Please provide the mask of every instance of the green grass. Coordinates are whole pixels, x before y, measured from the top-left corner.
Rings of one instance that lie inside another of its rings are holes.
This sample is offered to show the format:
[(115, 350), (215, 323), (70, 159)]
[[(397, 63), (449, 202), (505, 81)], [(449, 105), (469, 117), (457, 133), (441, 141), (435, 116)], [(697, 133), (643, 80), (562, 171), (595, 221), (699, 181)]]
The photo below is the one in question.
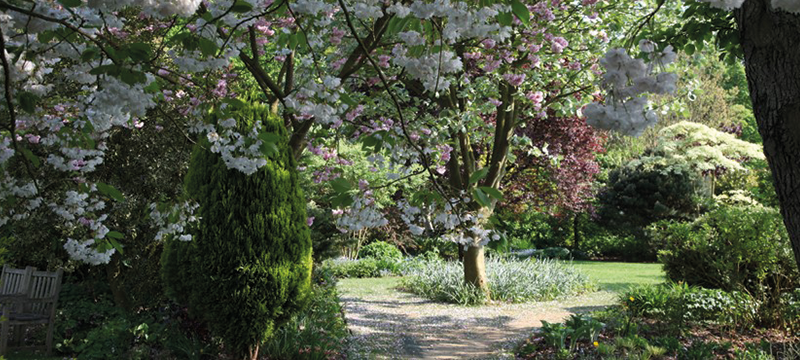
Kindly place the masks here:
[(399, 286), (401, 278), (399, 277), (384, 277), (380, 278), (346, 278), (338, 280), (337, 287), (341, 293), (345, 293), (351, 296), (378, 295), (390, 295), (397, 292), (395, 288)]
[(571, 263), (598, 284), (600, 290), (612, 292), (621, 292), (638, 285), (643, 285), (658, 284), (666, 281), (661, 263), (629, 263), (613, 262), (591, 261), (572, 261)]

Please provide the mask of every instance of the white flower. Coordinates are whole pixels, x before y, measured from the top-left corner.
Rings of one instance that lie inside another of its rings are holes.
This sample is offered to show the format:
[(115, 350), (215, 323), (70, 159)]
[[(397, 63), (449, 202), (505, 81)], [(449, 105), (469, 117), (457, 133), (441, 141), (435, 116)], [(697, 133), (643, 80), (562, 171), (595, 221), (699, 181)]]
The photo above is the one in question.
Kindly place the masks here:
[(397, 2), (387, 8), (387, 13), (391, 14), (395, 14), (396, 17), (400, 18), (404, 18), (408, 16), (410, 14), (411, 10), (400, 2)]

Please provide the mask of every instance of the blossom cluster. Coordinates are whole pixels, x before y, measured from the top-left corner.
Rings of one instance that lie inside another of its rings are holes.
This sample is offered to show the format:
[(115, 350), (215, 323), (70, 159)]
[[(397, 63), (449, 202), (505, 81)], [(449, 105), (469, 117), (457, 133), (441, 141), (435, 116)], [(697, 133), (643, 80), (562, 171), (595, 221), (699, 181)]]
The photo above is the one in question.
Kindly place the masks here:
[(676, 88), (677, 74), (665, 72), (652, 74), (654, 69), (653, 62), (662, 68), (675, 60), (677, 56), (669, 45), (662, 51), (656, 53), (654, 44), (644, 39), (640, 44), (642, 52), (648, 54), (651, 64), (646, 64), (643, 59), (630, 57), (624, 49), (616, 48), (608, 51), (599, 63), (607, 70), (603, 76), (603, 86), (608, 89), (608, 96), (606, 104), (594, 103), (587, 105), (583, 112), (587, 119), (588, 124), (601, 129), (617, 131), (626, 135), (639, 136), (649, 127), (657, 123), (657, 116), (655, 111), (646, 109), (647, 103), (646, 93), (663, 94), (674, 92)]

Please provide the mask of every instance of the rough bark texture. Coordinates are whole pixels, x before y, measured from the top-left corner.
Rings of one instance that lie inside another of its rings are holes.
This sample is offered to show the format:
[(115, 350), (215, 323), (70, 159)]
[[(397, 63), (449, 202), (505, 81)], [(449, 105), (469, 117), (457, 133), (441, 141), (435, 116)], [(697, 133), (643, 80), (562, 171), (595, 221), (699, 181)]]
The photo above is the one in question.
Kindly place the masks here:
[(765, 154), (772, 171), (776, 190), (785, 224), (789, 234), (796, 261), (800, 266), (800, 16), (771, 9), (769, 0), (747, 0), (741, 9), (737, 10), (736, 17), (740, 33), (740, 39), (744, 53), (746, 72), (755, 115), (763, 141)]

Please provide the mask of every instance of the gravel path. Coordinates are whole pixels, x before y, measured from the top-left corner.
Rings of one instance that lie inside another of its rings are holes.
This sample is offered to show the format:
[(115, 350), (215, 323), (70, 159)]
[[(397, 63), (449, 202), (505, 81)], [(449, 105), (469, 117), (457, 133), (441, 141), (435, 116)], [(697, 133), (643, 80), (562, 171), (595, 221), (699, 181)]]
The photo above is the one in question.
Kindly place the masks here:
[(353, 333), (349, 345), (349, 359), (512, 359), (511, 350), (516, 343), (541, 325), (542, 320), (553, 322), (561, 321), (572, 313), (596, 310), (613, 303), (616, 294), (604, 291), (596, 292), (565, 300), (522, 304), (498, 304), (476, 307), (467, 307), (437, 303), (394, 289), (399, 282), (398, 278), (378, 279), (347, 279), (340, 281), (338, 288), (345, 309), (348, 325)]

